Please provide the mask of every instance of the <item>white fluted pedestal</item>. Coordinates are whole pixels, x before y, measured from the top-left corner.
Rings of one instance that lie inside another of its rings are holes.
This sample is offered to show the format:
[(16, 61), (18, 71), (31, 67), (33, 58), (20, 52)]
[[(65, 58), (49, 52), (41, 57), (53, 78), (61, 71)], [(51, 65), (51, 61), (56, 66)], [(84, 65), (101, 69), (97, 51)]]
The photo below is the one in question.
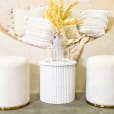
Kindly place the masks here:
[(46, 103), (56, 104), (60, 104), (69, 103), (73, 101), (74, 101), (75, 97), (75, 69), (76, 71), (75, 66), (76, 62), (74, 61), (67, 60), (59, 61), (46, 60), (41, 62), (40, 63), (40, 100)]
[(114, 56), (96, 56), (89, 58), (87, 64), (87, 74), (86, 91), (86, 99), (89, 104), (100, 107), (114, 107)]
[(24, 106), (28, 104), (30, 100), (29, 91), (29, 65), (27, 59), (23, 57), (9, 56), (1, 56), (0, 59), (0, 109), (6, 110), (9, 109), (16, 109)]

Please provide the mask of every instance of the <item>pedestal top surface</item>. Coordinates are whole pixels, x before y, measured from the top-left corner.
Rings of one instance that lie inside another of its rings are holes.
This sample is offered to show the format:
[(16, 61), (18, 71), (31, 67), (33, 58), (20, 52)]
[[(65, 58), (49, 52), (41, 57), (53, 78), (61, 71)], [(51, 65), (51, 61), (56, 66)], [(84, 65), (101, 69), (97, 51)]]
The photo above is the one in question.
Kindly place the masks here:
[(44, 60), (40, 62), (40, 65), (49, 66), (64, 66), (75, 65), (76, 63), (76, 61), (71, 60), (67, 59), (63, 59), (60, 61), (55, 61), (51, 59), (46, 59), (48, 60)]

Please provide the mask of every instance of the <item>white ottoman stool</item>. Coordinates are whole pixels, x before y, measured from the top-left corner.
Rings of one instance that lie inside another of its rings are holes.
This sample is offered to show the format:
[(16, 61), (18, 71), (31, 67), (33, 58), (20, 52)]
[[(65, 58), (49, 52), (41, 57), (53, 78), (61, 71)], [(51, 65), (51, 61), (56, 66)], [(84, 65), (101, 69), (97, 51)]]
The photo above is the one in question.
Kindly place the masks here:
[(114, 107), (114, 56), (96, 56), (89, 58), (87, 64), (87, 74), (86, 91), (86, 99), (89, 104), (100, 107), (106, 107), (110, 108)]
[(9, 109), (14, 109), (19, 108), (28, 104), (30, 100), (29, 91), (29, 65), (27, 59), (23, 57), (9, 56), (0, 56), (0, 109), (4, 109), (2, 110)]

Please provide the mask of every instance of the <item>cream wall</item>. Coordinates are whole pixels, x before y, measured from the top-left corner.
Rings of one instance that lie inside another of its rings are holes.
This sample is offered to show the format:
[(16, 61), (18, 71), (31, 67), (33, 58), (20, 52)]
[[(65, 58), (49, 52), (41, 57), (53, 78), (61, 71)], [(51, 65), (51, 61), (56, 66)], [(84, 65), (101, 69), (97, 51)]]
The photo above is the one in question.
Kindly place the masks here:
[[(41, 49), (27, 45), (15, 40), (5, 36), (4, 35), (3, 33), (0, 33), (0, 55), (13, 55), (26, 56), (29, 60), (31, 64), (30, 66), (31, 82), (31, 92), (39, 92), (39, 71), (38, 62), (44, 58), (47, 56), (45, 55), (49, 55), (48, 50), (42, 49)], [(76, 90), (81, 92), (85, 90), (85, 79), (86, 73), (85, 75), (86, 64), (87, 58), (94, 55), (101, 54), (114, 54), (114, 48), (113, 44), (114, 40), (114, 19), (111, 19), (110, 24), (111, 22), (111, 28), (109, 32), (103, 37), (95, 40), (95, 41), (92, 42), (87, 44), (85, 47), (78, 64), (77, 67), (76, 86)], [(7, 25), (9, 18), (8, 12), (11, 7), (27, 7), (25, 8), (32, 7), (36, 7), (39, 5), (47, 4), (47, 0), (0, 0), (0, 24), (6, 28), (7, 28)], [(73, 14), (74, 16), (78, 14), (80, 10), (88, 8), (107, 9), (112, 11), (112, 16), (114, 16), (114, 10), (113, 3), (114, 5), (114, 0), (91, 0), (91, 2), (90, 3), (86, 2), (82, 2), (74, 9)], [(66, 0), (67, 4), (70, 1), (74, 1), (72, 0)], [(85, 0), (80, 0), (83, 1)]]

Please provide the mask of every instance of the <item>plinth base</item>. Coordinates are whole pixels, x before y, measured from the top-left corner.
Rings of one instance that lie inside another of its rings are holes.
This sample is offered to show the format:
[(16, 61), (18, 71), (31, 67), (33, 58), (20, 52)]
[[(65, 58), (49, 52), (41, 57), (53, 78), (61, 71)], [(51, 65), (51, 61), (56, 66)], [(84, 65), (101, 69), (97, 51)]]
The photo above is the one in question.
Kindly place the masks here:
[(29, 102), (31, 101), (28, 102), (25, 104), (13, 107), (0, 107), (0, 110), (14, 110), (25, 107), (26, 106), (31, 103)]
[(113, 104), (112, 106), (108, 105), (105, 105), (93, 103), (87, 100), (86, 101), (87, 103), (93, 106), (101, 108), (114, 108)]

